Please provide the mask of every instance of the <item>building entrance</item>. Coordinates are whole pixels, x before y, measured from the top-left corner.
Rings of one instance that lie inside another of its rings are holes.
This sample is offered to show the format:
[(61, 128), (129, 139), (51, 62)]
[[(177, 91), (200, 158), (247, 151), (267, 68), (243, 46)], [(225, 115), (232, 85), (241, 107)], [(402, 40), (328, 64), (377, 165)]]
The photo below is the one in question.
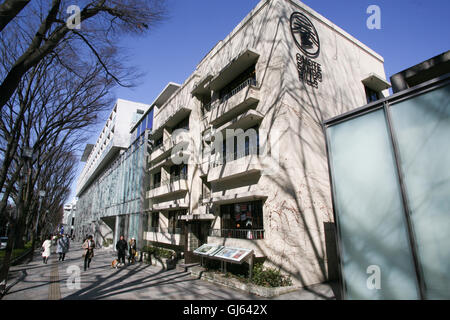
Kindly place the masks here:
[(200, 257), (193, 254), (193, 251), (202, 245), (207, 243), (208, 235), (208, 230), (210, 222), (208, 221), (195, 221), (186, 223), (186, 231), (187, 231), (185, 239), (186, 243), (185, 244), (185, 250), (184, 255), (185, 259), (185, 263), (191, 263), (200, 262)]

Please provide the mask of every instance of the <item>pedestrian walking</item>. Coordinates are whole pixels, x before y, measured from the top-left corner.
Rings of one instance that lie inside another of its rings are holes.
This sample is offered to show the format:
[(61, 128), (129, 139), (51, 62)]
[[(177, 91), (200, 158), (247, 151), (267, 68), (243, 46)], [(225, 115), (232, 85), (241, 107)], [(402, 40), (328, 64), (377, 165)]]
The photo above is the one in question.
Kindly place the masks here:
[(125, 240), (123, 235), (121, 235), (119, 240), (117, 241), (116, 245), (116, 249), (118, 252), (118, 262), (123, 265), (125, 265), (125, 259), (127, 247), (128, 246), (126, 240)]
[(66, 253), (68, 252), (70, 245), (70, 241), (68, 235), (64, 235), (64, 233), (57, 241), (57, 249), (56, 251), (59, 255), (59, 261), (64, 261)]
[(50, 256), (51, 252), (51, 247), (52, 243), (51, 236), (48, 236), (46, 240), (43, 242), (42, 247), (43, 253), (42, 251), (43, 263), (46, 264), (47, 264), (49, 256)]
[(84, 271), (86, 271), (86, 269), (90, 267), (90, 265), (91, 261), (94, 256), (94, 253), (95, 243), (91, 234), (84, 242), (82, 246), (82, 249), (84, 249), (83, 255), (84, 259)]
[(132, 238), (129, 243), (129, 255), (128, 259), (130, 261), (128, 262), (129, 264), (133, 263), (133, 265), (135, 261), (136, 249), (136, 243), (135, 238)]

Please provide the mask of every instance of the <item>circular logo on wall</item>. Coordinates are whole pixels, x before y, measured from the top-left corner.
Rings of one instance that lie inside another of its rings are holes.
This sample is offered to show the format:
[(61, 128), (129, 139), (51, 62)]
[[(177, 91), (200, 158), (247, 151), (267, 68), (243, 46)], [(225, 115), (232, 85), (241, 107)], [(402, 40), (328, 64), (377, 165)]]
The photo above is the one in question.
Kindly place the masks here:
[(314, 26), (308, 18), (304, 14), (297, 12), (293, 12), (290, 18), (290, 23), (291, 33), (298, 48), (307, 56), (314, 58), (319, 55), (320, 47), (320, 43), (318, 34)]

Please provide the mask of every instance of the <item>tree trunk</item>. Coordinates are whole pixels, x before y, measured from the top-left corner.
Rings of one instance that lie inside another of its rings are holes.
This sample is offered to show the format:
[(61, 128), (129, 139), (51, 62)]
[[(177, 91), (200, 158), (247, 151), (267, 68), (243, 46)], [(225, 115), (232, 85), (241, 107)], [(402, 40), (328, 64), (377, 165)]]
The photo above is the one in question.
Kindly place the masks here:
[(9, 22), (31, 1), (29, 0), (5, 0), (0, 6), (0, 31), (2, 31)]
[(9, 270), (11, 260), (12, 252), (14, 248), (14, 235), (16, 227), (14, 223), (12, 226), (11, 224), (8, 234), (8, 239), (7, 246), (5, 250), (5, 254), (2, 266), (0, 270), (0, 282), (1, 282), (5, 281), (5, 285), (6, 287), (7, 278)]

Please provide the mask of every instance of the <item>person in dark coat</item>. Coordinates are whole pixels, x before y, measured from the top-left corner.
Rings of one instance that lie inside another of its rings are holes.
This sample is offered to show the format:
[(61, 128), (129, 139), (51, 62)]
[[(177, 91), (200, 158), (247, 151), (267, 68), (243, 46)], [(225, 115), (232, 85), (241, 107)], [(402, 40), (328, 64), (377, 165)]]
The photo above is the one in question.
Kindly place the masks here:
[(119, 263), (125, 264), (125, 259), (127, 247), (128, 246), (126, 240), (124, 240), (124, 236), (122, 235), (118, 241), (116, 245), (116, 249), (118, 252), (118, 259)]
[(57, 248), (56, 253), (60, 254), (59, 255), (59, 261), (64, 261), (66, 253), (68, 252), (70, 245), (70, 243), (68, 235), (63, 235), (57, 239)]
[(91, 261), (94, 256), (94, 253), (95, 243), (91, 234), (84, 242), (82, 246), (82, 249), (84, 249), (83, 257), (84, 259), (84, 271), (86, 271), (86, 269), (90, 267), (90, 265)]

